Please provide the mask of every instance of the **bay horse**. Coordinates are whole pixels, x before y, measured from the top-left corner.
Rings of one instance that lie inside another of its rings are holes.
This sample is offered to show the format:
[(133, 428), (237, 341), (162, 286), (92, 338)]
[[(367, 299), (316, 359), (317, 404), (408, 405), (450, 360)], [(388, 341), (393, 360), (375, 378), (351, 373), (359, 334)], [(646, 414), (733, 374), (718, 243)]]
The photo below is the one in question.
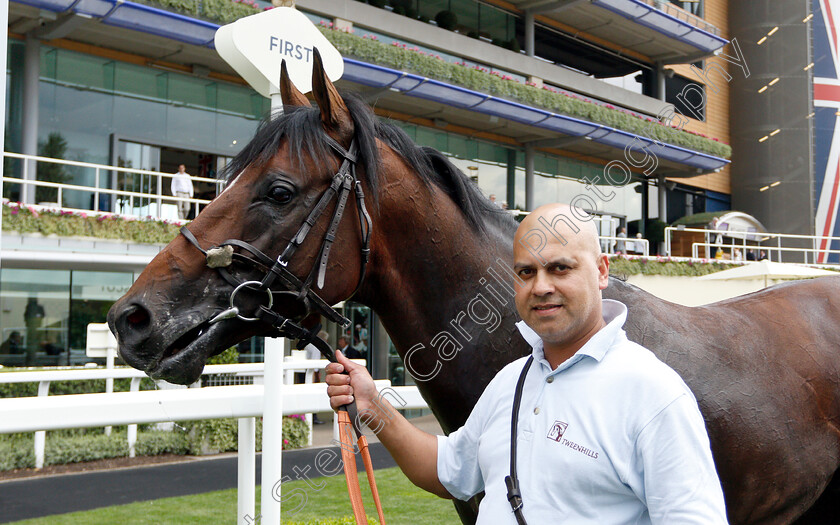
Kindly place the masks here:
[[(327, 79), (316, 56), (313, 77), (314, 108), (283, 74), (281, 85), (286, 112), (263, 121), (252, 140), (231, 163), (227, 188), (149, 264), (128, 292), (109, 310), (108, 321), (119, 341), (119, 353), (126, 362), (154, 377), (185, 385), (197, 380), (207, 358), (253, 335), (272, 333), (279, 325), (264, 318), (247, 322), (256, 311), (295, 323), (318, 309), (316, 303), (335, 304), (349, 297), (375, 310), (445, 433), (461, 427), (489, 380), (506, 364), (531, 351), (516, 331), (510, 267), (516, 221), (493, 205), (439, 151), (417, 147), (401, 129), (377, 120), (367, 105), (352, 96), (342, 96)], [(840, 522), (840, 477), (833, 478), (840, 462), (840, 278), (831, 277), (773, 287), (764, 291), (702, 307), (684, 307), (664, 301), (613, 278), (603, 295), (628, 305), (628, 338), (646, 346), (681, 375), (697, 398), (707, 426), (726, 499), (729, 521), (734, 524), (827, 524)], [(247, 284), (233, 306), (234, 285), (257, 281), (269, 274), (276, 281), (270, 308), (266, 306), (266, 290)], [(226, 245), (234, 260), (211, 265), (210, 248)], [(455, 504), (464, 523), (475, 521), (474, 507)], [(368, 212), (359, 195), (367, 195), (373, 230), (364, 230)], [(312, 209), (334, 214), (314, 221)], [(353, 185), (339, 200), (336, 187)], [(227, 277), (211, 266), (225, 267)], [(322, 196), (336, 194), (336, 203)]]

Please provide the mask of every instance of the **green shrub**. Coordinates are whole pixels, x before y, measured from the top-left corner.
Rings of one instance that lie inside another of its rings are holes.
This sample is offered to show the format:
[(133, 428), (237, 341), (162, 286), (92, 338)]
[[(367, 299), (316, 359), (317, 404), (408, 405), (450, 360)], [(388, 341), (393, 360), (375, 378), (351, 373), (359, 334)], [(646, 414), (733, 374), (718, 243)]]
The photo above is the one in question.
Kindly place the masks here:
[[(49, 391), (50, 395), (62, 395), (92, 393), (105, 393), (105, 379), (100, 380), (60, 381), (51, 382)], [(38, 383), (22, 383), (0, 384), (0, 398), (32, 397), (37, 395)], [(130, 379), (114, 379), (114, 392), (125, 392), (130, 390)], [(143, 378), (140, 384), (140, 390), (155, 390), (155, 385), (151, 379)]]
[(29, 439), (20, 439), (0, 441), (0, 471), (5, 471), (24, 468), (34, 468), (35, 464), (34, 447), (32, 436), (30, 433)]
[(21, 234), (38, 233), (46, 235), (94, 237), (149, 244), (166, 244), (178, 235), (180, 225), (164, 220), (128, 219), (113, 215), (88, 216), (88, 214), (54, 210), (37, 211), (24, 205), (14, 203), (2, 205), (2, 230), (7, 231), (14, 231)]
[(48, 435), (45, 447), (45, 465), (65, 464), (128, 456), (128, 446), (125, 434), (113, 432), (110, 436), (104, 434), (67, 437)]
[(438, 12), (435, 16), (435, 20), (438, 26), (444, 29), (451, 30), (456, 29), (458, 22), (457, 16), (454, 12), (445, 10)]
[(639, 275), (690, 276), (702, 276), (731, 268), (735, 265), (715, 261), (707, 263), (702, 263), (690, 261), (675, 261), (669, 258), (661, 257), (654, 259), (630, 258), (622, 256), (615, 256), (610, 258), (610, 274), (620, 276)]
[(283, 435), (283, 449), (293, 449), (305, 447), (308, 443), (308, 438), (309, 426), (302, 415), (287, 416), (283, 418), (283, 423), (282, 427)]
[(138, 433), (137, 441), (135, 445), (135, 451), (137, 456), (152, 456), (164, 454), (168, 454), (187, 455), (191, 453), (192, 449), (188, 435), (182, 431), (176, 430), (174, 431), (151, 431)]

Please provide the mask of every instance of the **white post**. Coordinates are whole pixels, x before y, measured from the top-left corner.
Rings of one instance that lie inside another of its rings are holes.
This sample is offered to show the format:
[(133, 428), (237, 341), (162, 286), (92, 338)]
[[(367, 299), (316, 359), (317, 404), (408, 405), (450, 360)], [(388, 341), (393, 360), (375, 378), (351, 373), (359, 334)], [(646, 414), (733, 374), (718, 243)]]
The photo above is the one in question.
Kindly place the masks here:
[[(46, 431), (36, 431), (34, 437), (35, 468), (38, 469), (43, 468), (45, 460), (45, 443)], [(38, 388), (38, 397), (47, 396), (49, 391), (50, 381), (40, 381)]]
[[(129, 457), (134, 458), (136, 455), (136, 451), (135, 447), (137, 439), (137, 434), (138, 424), (131, 424), (127, 426), (127, 439), (129, 450)], [(131, 378), (130, 391), (135, 392), (139, 391), (139, 387), (141, 378)]]
[(238, 501), (237, 524), (250, 523), (255, 522), (259, 523), (263, 520), (257, 520), (254, 515), (255, 509), (255, 476), (256, 452), (255, 448), (256, 430), (255, 418), (238, 418), (238, 486), (237, 495)]
[[(114, 368), (115, 355), (116, 349), (109, 344), (106, 350), (106, 369), (112, 371)], [(106, 381), (106, 386), (105, 386), (107, 394), (113, 394), (113, 389), (114, 381), (113, 377), (107, 377), (105, 381)], [(111, 436), (112, 427), (107, 425), (105, 428), (105, 435)]]
[(261, 524), (268, 525), (280, 525), (281, 519), (280, 493), (282, 453), (282, 428), (283, 410), (282, 401), (284, 340), (280, 338), (266, 338), (264, 354), (265, 369), (264, 374), (264, 405), (262, 443), (261, 511)]

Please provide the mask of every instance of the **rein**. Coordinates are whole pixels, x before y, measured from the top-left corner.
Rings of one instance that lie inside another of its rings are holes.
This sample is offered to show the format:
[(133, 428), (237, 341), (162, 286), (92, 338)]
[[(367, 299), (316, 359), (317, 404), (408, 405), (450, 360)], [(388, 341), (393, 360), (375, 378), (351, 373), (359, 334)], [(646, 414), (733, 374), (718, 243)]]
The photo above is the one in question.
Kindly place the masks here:
[[(323, 290), (330, 251), (351, 192), (355, 194), (362, 238), (360, 275), (355, 289), (348, 299), (358, 291), (364, 279), (370, 254), (369, 247), (372, 223), (364, 201), (364, 192), (355, 172), (358, 150), (355, 137), (351, 142), (349, 149), (345, 149), (331, 137), (325, 136), (327, 143), (343, 160), (331, 182), (296, 233), (275, 261), (250, 243), (235, 239), (226, 240), (218, 246), (204, 250), (192, 232), (184, 225), (179, 232), (205, 256), (207, 266), (216, 269), (225, 281), (235, 288), (230, 295), (230, 307), (209, 320), (210, 325), (233, 317), (247, 322), (260, 321), (272, 325), (273, 335), (298, 340), (297, 348), (301, 349), (312, 343), (328, 361), (337, 362), (334, 351), (328, 344), (317, 336), (320, 324), (309, 330), (300, 325), (300, 321), (315, 311), (345, 328), (351, 322), (324, 301), (312, 288), (313, 283)], [(357, 525), (367, 525), (356, 466), (355, 451), (361, 452), (380, 523), (385, 524), (367, 441), (359, 426), (355, 401), (337, 409), (341, 451), (348, 491)], [(324, 235), (315, 264), (303, 282), (286, 268), (292, 257), (305, 240), (329, 204), (335, 198), (337, 202), (327, 230)], [(251, 316), (245, 316), (236, 303), (236, 298), (242, 289), (265, 292), (267, 299)], [(294, 300), (303, 304), (306, 313), (295, 318), (283, 316), (272, 310), (275, 295), (291, 295)], [(261, 280), (243, 280), (227, 269), (235, 262), (251, 265), (265, 272)], [(235, 252), (235, 247), (251, 255)], [(274, 284), (280, 285), (282, 289), (272, 290)], [(355, 435), (355, 445), (350, 429)]]

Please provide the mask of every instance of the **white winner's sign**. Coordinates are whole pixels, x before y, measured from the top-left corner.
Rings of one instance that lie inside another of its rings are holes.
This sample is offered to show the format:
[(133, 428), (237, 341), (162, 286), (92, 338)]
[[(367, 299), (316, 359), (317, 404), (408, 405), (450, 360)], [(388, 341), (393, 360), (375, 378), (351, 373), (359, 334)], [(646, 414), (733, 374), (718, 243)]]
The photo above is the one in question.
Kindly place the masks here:
[(254, 15), (243, 18), (219, 28), (215, 36), (215, 45), (218, 52), (257, 92), (267, 97), (279, 90), (279, 81), (282, 61), (285, 60), (291, 80), (302, 93), (311, 92), (313, 49), (317, 48), (321, 56), (325, 70), (331, 81), (336, 82), (343, 74), (344, 64), (341, 55), (306, 16), (293, 8), (279, 7)]

